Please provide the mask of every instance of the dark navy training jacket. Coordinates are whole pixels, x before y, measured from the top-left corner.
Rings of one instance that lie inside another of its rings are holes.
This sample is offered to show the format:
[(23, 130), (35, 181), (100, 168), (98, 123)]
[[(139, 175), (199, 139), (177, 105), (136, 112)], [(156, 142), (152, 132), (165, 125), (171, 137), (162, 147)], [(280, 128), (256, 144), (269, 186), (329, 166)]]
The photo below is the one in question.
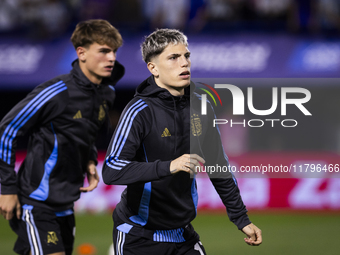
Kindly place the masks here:
[[(204, 158), (207, 165), (215, 165), (228, 166), (228, 159), (224, 153), (218, 129), (213, 127), (212, 122), (214, 115), (212, 107), (206, 116), (201, 116), (200, 109), (200, 96), (195, 93), (190, 93), (190, 88), (194, 89), (194, 83), (185, 89), (185, 94), (179, 97), (173, 96), (167, 90), (156, 85), (152, 75), (140, 85), (134, 98), (129, 103), (124, 110), (109, 146), (103, 168), (103, 179), (106, 184), (127, 185), (120, 202), (116, 207), (116, 213), (123, 222), (117, 229), (123, 232), (147, 236), (154, 232), (153, 240), (169, 240), (179, 241), (183, 229), (195, 218), (198, 200), (196, 182), (189, 173), (181, 172), (171, 175), (170, 170), (170, 162), (184, 154), (196, 153)], [(229, 217), (240, 229), (250, 223), (235, 180), (230, 173), (222, 178), (211, 178), (212, 183), (216, 189), (227, 209)]]
[[(83, 186), (84, 177), (89, 160), (97, 161), (97, 151), (94, 144), (99, 130), (106, 118), (108, 109), (112, 107), (115, 99), (115, 92), (113, 86), (124, 75), (124, 67), (116, 61), (114, 67), (111, 78), (105, 78), (101, 85), (96, 85), (89, 81), (80, 68), (77, 59), (73, 64), (73, 68), (69, 74), (59, 76), (38, 86), (11, 110), (2, 120), (0, 124), (0, 164), (1, 194), (18, 194), (22, 204), (29, 204), (46, 207), (56, 211), (61, 211), (73, 208), (73, 202), (79, 198), (80, 194), (79, 188)], [(26, 159), (20, 167), (17, 177), (14, 169), (16, 145), (16, 138), (26, 133), (30, 133)]]

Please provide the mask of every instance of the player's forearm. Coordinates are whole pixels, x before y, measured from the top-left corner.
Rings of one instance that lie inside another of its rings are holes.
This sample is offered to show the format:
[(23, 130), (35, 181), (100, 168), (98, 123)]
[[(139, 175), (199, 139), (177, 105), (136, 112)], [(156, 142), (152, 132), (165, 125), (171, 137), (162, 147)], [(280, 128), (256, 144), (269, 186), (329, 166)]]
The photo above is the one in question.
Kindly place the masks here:
[(170, 170), (170, 161), (156, 161), (154, 162), (131, 162), (126, 165), (118, 170), (114, 169), (112, 165), (105, 163), (103, 167), (102, 174), (103, 180), (105, 184), (112, 185), (126, 185), (140, 182), (143, 183), (152, 181), (160, 179), (166, 176), (171, 175)]
[(228, 216), (231, 221), (240, 229), (241, 229), (248, 224), (250, 224), (250, 221), (247, 215), (247, 210), (244, 204), (237, 185), (233, 178), (216, 178), (211, 180), (223, 203), (227, 209)]
[(251, 222), (247, 214), (245, 213), (242, 214), (242, 215), (236, 218), (236, 217), (230, 220), (238, 227), (239, 231), (240, 230), (244, 228), (246, 226), (250, 224), (251, 224)]

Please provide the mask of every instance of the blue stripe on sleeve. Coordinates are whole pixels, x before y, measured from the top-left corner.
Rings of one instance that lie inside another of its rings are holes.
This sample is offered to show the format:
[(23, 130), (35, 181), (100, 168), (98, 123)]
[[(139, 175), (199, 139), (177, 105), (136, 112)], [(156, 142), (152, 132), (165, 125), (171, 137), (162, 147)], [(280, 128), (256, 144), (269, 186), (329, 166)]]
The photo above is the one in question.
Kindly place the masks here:
[(107, 165), (113, 169), (117, 170), (121, 170), (125, 166), (130, 163), (130, 161), (124, 160), (119, 159), (120, 154), (124, 146), (130, 131), (133, 122), (138, 113), (148, 106), (145, 102), (139, 99), (128, 109), (123, 117), (121, 122), (118, 127), (112, 144), (112, 148), (110, 154), (106, 159)]
[(9, 164), (10, 164), (11, 158), (12, 142), (16, 135), (18, 131), (37, 111), (50, 99), (59, 93), (67, 89), (64, 83), (62, 81), (50, 86), (42, 91), (36, 96), (21, 110), (7, 127), (3, 134), (1, 138), (0, 145), (0, 158)]

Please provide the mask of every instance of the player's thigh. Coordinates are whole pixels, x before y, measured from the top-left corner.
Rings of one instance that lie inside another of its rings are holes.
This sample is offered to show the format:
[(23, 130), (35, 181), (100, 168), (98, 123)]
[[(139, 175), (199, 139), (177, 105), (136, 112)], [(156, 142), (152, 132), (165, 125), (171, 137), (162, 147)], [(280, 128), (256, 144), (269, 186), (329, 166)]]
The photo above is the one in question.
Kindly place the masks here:
[(59, 223), (57, 222), (57, 218), (54, 212), (41, 208), (37, 208), (30, 205), (24, 205), (22, 215), (22, 221), (21, 223), (25, 225), (26, 232), (25, 237), (26, 237), (26, 241), (29, 245), (32, 255), (39, 254), (52, 254), (57, 253), (63, 254), (64, 250), (64, 246), (63, 242)]
[(177, 255), (206, 255), (206, 253), (204, 248), (200, 240), (200, 238), (197, 232), (196, 232), (191, 224), (190, 224), (186, 226), (186, 227), (183, 235), (186, 241), (181, 243), (178, 243), (177, 246), (178, 250)]
[(65, 216), (57, 217), (57, 221), (59, 225), (63, 244), (65, 250), (64, 250), (66, 255), (70, 255), (72, 254), (75, 236), (75, 219), (74, 214), (73, 214)]
[(116, 234), (113, 235), (114, 237), (113, 245), (114, 255), (149, 255), (153, 254), (162, 255), (171, 255), (176, 254), (176, 247), (174, 243), (168, 243), (156, 242), (147, 238), (132, 235), (116, 230)]
[(186, 247), (189, 248), (184, 251), (184, 250), (177, 254), (186, 255), (206, 255), (205, 249), (200, 241), (195, 242), (197, 243), (192, 244), (189, 246)]
[[(57, 252), (59, 253), (47, 254), (48, 255), (65, 255), (65, 253), (63, 252)], [(32, 255), (32, 253), (29, 254)]]

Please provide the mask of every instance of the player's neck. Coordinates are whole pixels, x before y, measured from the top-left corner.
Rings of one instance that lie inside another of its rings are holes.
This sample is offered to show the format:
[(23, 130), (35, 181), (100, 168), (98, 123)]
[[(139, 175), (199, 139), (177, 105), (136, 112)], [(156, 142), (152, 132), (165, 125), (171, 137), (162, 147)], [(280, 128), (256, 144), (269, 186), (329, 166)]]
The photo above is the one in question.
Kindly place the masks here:
[(160, 87), (165, 89), (168, 90), (171, 95), (176, 96), (183, 96), (184, 94), (184, 88), (186, 87), (177, 87), (166, 85), (160, 82), (156, 79), (155, 80), (156, 84)]
[(83, 73), (91, 82), (95, 84), (100, 85), (103, 79), (103, 77), (99, 76), (87, 69), (85, 65), (80, 60), (79, 64), (80, 68)]

